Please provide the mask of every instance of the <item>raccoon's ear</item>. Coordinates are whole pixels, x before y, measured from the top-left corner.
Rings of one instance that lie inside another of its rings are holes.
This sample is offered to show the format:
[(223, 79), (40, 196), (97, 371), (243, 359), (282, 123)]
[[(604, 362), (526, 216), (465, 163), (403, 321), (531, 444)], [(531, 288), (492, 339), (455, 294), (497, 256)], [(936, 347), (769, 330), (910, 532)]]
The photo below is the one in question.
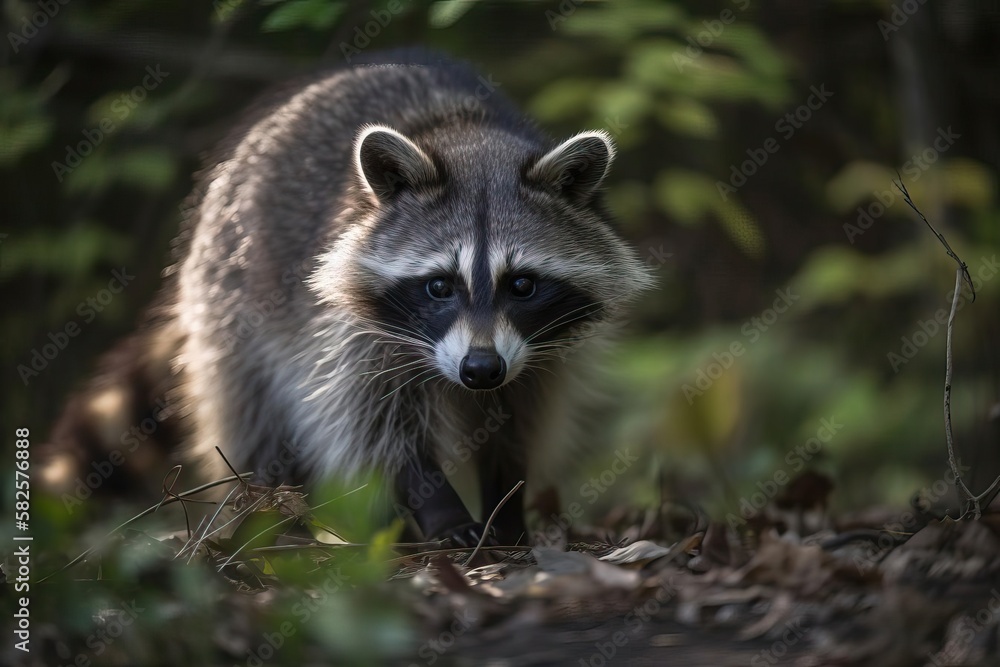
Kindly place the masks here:
[(528, 169), (526, 176), (528, 180), (550, 191), (567, 198), (576, 203), (587, 203), (592, 199), (604, 180), (615, 154), (615, 147), (609, 135), (603, 131), (587, 131), (576, 135), (560, 144), (542, 157)]
[(362, 128), (355, 142), (355, 166), (358, 178), (363, 189), (372, 194), (379, 200), (387, 199), (404, 187), (420, 187), (436, 182), (438, 178), (438, 172), (428, 155), (402, 134), (385, 126), (373, 125)]

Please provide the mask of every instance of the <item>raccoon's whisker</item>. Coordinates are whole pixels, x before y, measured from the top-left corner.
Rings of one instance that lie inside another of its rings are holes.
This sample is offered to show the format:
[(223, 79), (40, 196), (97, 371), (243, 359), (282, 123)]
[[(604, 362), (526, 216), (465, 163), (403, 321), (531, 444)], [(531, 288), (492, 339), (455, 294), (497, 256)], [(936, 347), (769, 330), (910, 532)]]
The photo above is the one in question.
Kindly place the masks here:
[(574, 343), (591, 338), (595, 337), (596, 334), (581, 334), (568, 337), (551, 340), (536, 344), (530, 346), (532, 350), (542, 350), (550, 348), (557, 348), (564, 349)]
[[(588, 304), (572, 310), (556, 318), (538, 330), (530, 336), (526, 338), (525, 343), (529, 343), (533, 340), (556, 327), (562, 325), (566, 325), (600, 311), (604, 306), (592, 304)], [(568, 320), (564, 321), (564, 319), (580, 311), (593, 309), (593, 312), (586, 312)]]
[(383, 336), (394, 341), (430, 349), (433, 344), (421, 338), (416, 338), (405, 332), (388, 330), (382, 326), (373, 326), (369, 329), (359, 329), (358, 334), (363, 334), (379, 336)]
[(432, 370), (436, 368), (436, 364), (430, 361), (429, 361), (424, 364), (417, 365), (409, 368), (405, 368), (399, 373), (387, 379), (383, 380), (382, 384), (383, 386), (390, 383), (399, 381), (404, 376), (408, 374), (412, 377), (405, 380), (407, 382), (417, 377), (421, 376), (429, 370)]
[(419, 334), (429, 342), (433, 342), (427, 334), (426, 329), (426, 324), (421, 320), (416, 318), (412, 312), (394, 296), (389, 292), (386, 296), (390, 305), (406, 317), (408, 322), (415, 324), (419, 330)]
[(413, 331), (398, 327), (386, 328), (392, 325), (379, 324), (375, 325), (377, 329), (388, 335), (393, 335), (405, 340), (411, 341), (422, 346), (429, 347), (433, 345), (433, 341), (421, 332)]
[[(387, 338), (380, 332), (370, 332), (375, 336), (384, 336), (373, 340), (374, 343), (388, 345), (394, 344), (398, 347), (402, 344), (398, 338)], [(404, 354), (406, 353), (394, 353), (395, 355)], [(408, 342), (407, 344), (411, 344), (415, 345), (417, 344)]]
[(564, 355), (564, 351), (568, 348), (562, 348), (547, 350), (533, 351), (531, 359), (562, 359)]
[(407, 385), (423, 375), (427, 373), (433, 372), (436, 370), (433, 366), (415, 375), (401, 384), (397, 387), (388, 393), (384, 395), (377, 400), (381, 401), (391, 396)]
[(377, 369), (369, 371), (359, 371), (360, 374), (366, 374), (378, 372), (378, 369), (384, 368), (386, 363), (391, 361), (394, 362), (399, 358), (405, 359), (413, 356), (413, 352), (404, 351), (400, 352), (387, 351), (386, 353), (378, 356), (355, 360), (354, 364)]
[(360, 364), (380, 362), (384, 362), (389, 357), (402, 356), (406, 354), (405, 352), (396, 352), (391, 350), (378, 356), (359, 359), (354, 361), (356, 364)]
[(565, 350), (569, 349), (576, 343), (596, 337), (597, 333), (590, 333), (577, 336), (549, 341), (543, 343), (529, 346), (532, 351), (543, 351), (552, 349), (557, 350)]
[(402, 336), (397, 334), (389, 334), (386, 332), (378, 332), (379, 334), (387, 338), (389, 340), (378, 340), (377, 342), (382, 344), (393, 343), (399, 344), (403, 344), (430, 350), (434, 348), (432, 345), (421, 340)]
[(538, 371), (543, 370), (552, 374), (556, 375), (554, 371), (546, 365), (529, 362), (524, 363), (524, 370), (529, 370)]
[(430, 347), (434, 342), (422, 331), (414, 331), (401, 326), (378, 321), (362, 316), (355, 316), (355, 321), (350, 323), (355, 326), (361, 324), (366, 325), (372, 329), (383, 332), (387, 335), (392, 335), (415, 341), (418, 340)]
[(429, 381), (430, 381), (443, 376), (441, 373), (437, 373), (432, 375), (420, 382), (417, 386), (421, 386)]
[(428, 349), (432, 349), (432, 345), (424, 341), (393, 332), (375, 328), (371, 329), (364, 329), (357, 332), (360, 335), (368, 335), (374, 337), (384, 337), (385, 341), (380, 339), (373, 342), (383, 344), (391, 344), (395, 343), (397, 347), (401, 345), (408, 345)]
[(541, 335), (559, 326), (567, 326), (571, 325), (575, 322), (582, 320), (589, 317), (598, 311), (586, 312), (560, 322), (554, 322), (547, 327), (535, 333), (531, 338), (534, 339)]
[[(402, 371), (393, 376), (382, 381), (383, 385), (390, 383), (407, 374), (408, 373), (412, 373), (423, 368), (430, 368), (432, 367), (430, 363), (426, 363), (423, 367), (418, 366), (417, 368), (413, 369), (390, 369), (393, 370), (400, 370)], [(427, 371), (422, 370), (420, 374)], [(372, 377), (371, 380), (375, 380)]]
[(427, 359), (417, 359), (412, 361), (385, 369), (382, 370), (368, 371), (360, 373), (361, 376), (372, 375), (370, 379), (374, 379), (383, 374), (407, 368), (418, 364), (427, 363)]

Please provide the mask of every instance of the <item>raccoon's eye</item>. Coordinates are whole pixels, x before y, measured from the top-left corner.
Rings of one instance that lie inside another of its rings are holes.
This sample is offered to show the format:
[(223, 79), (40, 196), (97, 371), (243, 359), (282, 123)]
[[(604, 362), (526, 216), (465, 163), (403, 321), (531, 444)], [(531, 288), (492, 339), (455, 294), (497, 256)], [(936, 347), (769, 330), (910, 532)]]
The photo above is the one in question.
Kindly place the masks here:
[(450, 280), (441, 277), (437, 277), (429, 280), (426, 285), (427, 294), (432, 298), (438, 300), (443, 300), (448, 299), (454, 295), (454, 285)]
[(526, 299), (534, 295), (536, 289), (534, 281), (528, 277), (521, 276), (511, 280), (510, 285), (510, 292), (515, 298)]

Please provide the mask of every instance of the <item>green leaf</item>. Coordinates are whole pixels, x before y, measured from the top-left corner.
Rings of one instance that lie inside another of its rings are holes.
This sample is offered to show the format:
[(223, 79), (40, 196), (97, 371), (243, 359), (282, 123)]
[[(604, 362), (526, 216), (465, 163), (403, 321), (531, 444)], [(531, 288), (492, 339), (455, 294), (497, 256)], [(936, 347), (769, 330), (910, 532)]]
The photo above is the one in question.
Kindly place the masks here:
[(156, 148), (150, 148), (131, 151), (117, 158), (118, 170), (118, 177), (122, 182), (134, 185), (140, 188), (154, 191), (166, 188), (172, 181), (176, 175), (177, 165), (173, 155), (167, 150)]
[(245, 4), (245, 0), (222, 0), (212, 4), (216, 11), (213, 16), (213, 21), (220, 23), (227, 21), (235, 15), (237, 11)]
[[(118, 90), (106, 93), (89, 106), (86, 117), (86, 122), (91, 123), (93, 127), (111, 127), (111, 134), (126, 126), (150, 128), (167, 115), (171, 109), (171, 103), (167, 98), (157, 97), (150, 90), (141, 100), (131, 91)], [(136, 86), (141, 90), (142, 86)]]
[(662, 171), (656, 179), (655, 192), (656, 200), (662, 210), (683, 224), (695, 224), (711, 212), (738, 248), (748, 256), (758, 259), (763, 256), (765, 249), (765, 239), (754, 216), (732, 197), (724, 201), (719, 195), (714, 181), (704, 174), (688, 170), (675, 169)]
[(651, 106), (649, 93), (641, 87), (626, 83), (614, 82), (603, 85), (594, 95), (593, 104), (596, 113), (600, 119), (608, 119), (628, 125), (639, 122)]
[(641, 216), (648, 208), (649, 187), (645, 182), (639, 181), (618, 182), (610, 188), (607, 194), (608, 203), (611, 208), (626, 226), (639, 225)]
[(562, 3), (559, 10), (554, 10), (558, 19), (549, 18), (553, 28), (557, 30), (564, 30), (567, 34), (597, 38), (618, 43), (629, 42), (643, 34), (673, 30), (684, 24), (686, 17), (684, 10), (672, 4), (658, 1), (642, 2), (594, 3), (595, 8), (582, 9), (569, 2)]
[(14, 164), (24, 155), (45, 144), (52, 132), (53, 124), (50, 118), (41, 116), (12, 121), (0, 122), (0, 166), (4, 166)]
[(950, 201), (976, 209), (989, 207), (993, 203), (995, 190), (994, 180), (995, 176), (985, 164), (966, 158), (953, 158), (943, 164), (944, 171), (943, 178)]
[(91, 268), (102, 262), (121, 262), (127, 258), (130, 248), (129, 240), (109, 230), (104, 222), (87, 222), (75, 225), (64, 231), (37, 228), (26, 234), (11, 234), (2, 240), (2, 261), (0, 265), (0, 275), (9, 275), (28, 270), (62, 276), (85, 277)]
[(718, 135), (718, 122), (712, 109), (696, 100), (688, 98), (678, 97), (660, 105), (657, 110), (657, 117), (663, 126), (679, 134), (698, 138), (715, 139)]
[(716, 217), (735, 244), (743, 253), (752, 258), (758, 260), (763, 258), (766, 248), (766, 241), (755, 218), (749, 211), (739, 204), (733, 196), (724, 201), (720, 197), (712, 202)]
[(105, 150), (100, 147), (91, 154), (82, 158), (82, 162), (65, 177), (64, 186), (68, 193), (98, 192), (116, 182), (124, 183), (152, 191), (158, 191), (168, 186), (175, 177), (177, 166), (174, 156), (167, 150), (160, 148), (143, 148), (120, 152)]
[(557, 81), (540, 92), (529, 105), (530, 112), (539, 119), (545, 121), (552, 121), (584, 116), (590, 108), (595, 89), (601, 85), (599, 80), (570, 78)]
[(428, 22), (434, 28), (447, 28), (452, 26), (463, 16), (469, 11), (478, 0), (439, 0), (432, 3), (429, 9)]
[(274, 32), (285, 31), (300, 27), (305, 27), (320, 31), (331, 27), (344, 9), (344, 5), (326, 0), (287, 0), (273, 10), (264, 21), (261, 27), (262, 32)]
[(714, 183), (705, 175), (694, 171), (679, 169), (671, 169), (660, 172), (656, 179), (654, 189), (656, 201), (662, 211), (682, 224), (692, 225), (699, 222), (713, 207), (713, 200), (718, 198)]

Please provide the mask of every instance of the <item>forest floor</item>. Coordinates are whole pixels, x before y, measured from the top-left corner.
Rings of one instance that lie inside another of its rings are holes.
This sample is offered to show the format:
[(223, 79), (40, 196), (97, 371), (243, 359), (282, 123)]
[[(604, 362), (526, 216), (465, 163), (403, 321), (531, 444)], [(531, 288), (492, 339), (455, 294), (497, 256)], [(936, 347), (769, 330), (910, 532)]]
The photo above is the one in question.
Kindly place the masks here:
[[(878, 510), (833, 519), (822, 510), (830, 486), (823, 476), (810, 472), (788, 486), (788, 492), (758, 513), (714, 523), (698, 512), (678, 506), (620, 513), (603, 527), (576, 526), (568, 533), (538, 533), (535, 547), (450, 549), (445, 545), (332, 545), (292, 536), (263, 543), (221, 539), (197, 530), (156, 537), (134, 524), (47, 581), (32, 584), (33, 652), (28, 654), (0, 648), (1, 664), (47, 665), (330, 665), (707, 665), (796, 665), (963, 666), (1000, 664), (1000, 513), (957, 521), (932, 512), (919, 502), (906, 512)], [(258, 535), (261, 502), (237, 510), (233, 525)], [(288, 490), (269, 515), (298, 518), (300, 495)], [(129, 621), (130, 604), (156, 610)], [(11, 557), (3, 568), (13, 582)]]

